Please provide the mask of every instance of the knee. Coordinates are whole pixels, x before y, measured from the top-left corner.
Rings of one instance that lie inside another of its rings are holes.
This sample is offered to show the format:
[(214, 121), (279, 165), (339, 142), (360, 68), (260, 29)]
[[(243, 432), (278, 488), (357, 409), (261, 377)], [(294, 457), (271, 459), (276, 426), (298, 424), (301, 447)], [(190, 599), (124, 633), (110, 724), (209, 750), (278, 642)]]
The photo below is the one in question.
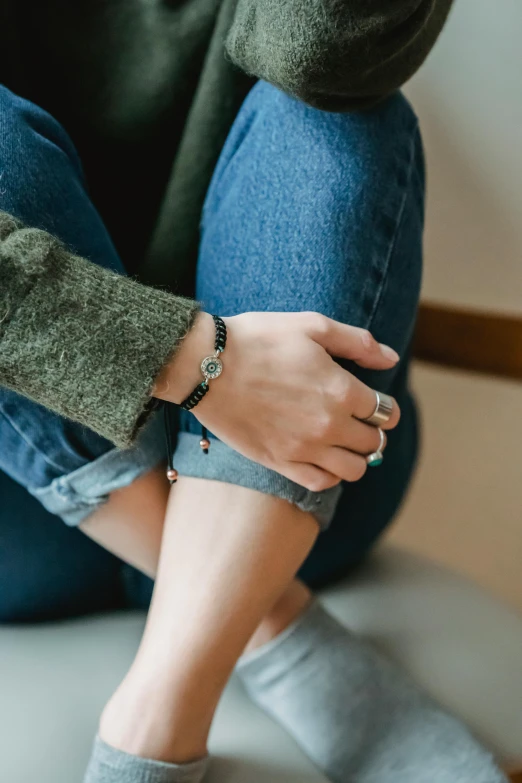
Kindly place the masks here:
[(15, 215), (24, 221), (31, 220), (34, 210), (31, 201), (36, 193), (41, 195), (64, 167), (71, 168), (77, 176), (81, 170), (75, 149), (68, 135), (58, 121), (47, 112), (33, 103), (15, 94), (0, 84), (0, 170), (1, 174), (0, 209)]
[(15, 94), (0, 83), (0, 116), (2, 120), (2, 132), (0, 139), (3, 147), (11, 148), (16, 153), (19, 144), (29, 149), (38, 143), (38, 138), (51, 142), (62, 148), (67, 147), (70, 143), (67, 134), (58, 121), (47, 112), (35, 104)]
[(225, 167), (239, 149), (244, 148), (253, 168), (279, 171), (278, 180), (297, 195), (316, 191), (318, 186), (324, 195), (331, 194), (333, 198), (352, 201), (363, 194), (367, 205), (368, 195), (381, 200), (386, 185), (392, 182), (399, 186), (404, 185), (413, 164), (422, 178), (422, 154), (418, 144), (419, 136), (417, 119), (408, 101), (399, 91), (372, 109), (364, 112), (336, 113), (321, 111), (291, 97), (269, 84), (259, 81), (245, 101), (228, 143), (223, 162)]
[(52, 160), (57, 154), (66, 156), (76, 164), (77, 156), (73, 143), (67, 133), (58, 121), (46, 111), (35, 104), (13, 93), (4, 86), (0, 84), (0, 156), (2, 171), (12, 171), (14, 167), (29, 168), (29, 175), (33, 167), (32, 162), (37, 161), (40, 166), (45, 166), (46, 159)]
[(396, 231), (406, 204), (416, 225), (422, 227), (424, 206), (424, 159), (417, 118), (405, 97), (398, 92), (366, 112), (336, 113), (321, 111), (291, 97), (266, 82), (258, 82), (245, 101), (227, 140), (208, 193), (204, 216), (204, 226), (212, 218), (220, 217), (232, 201), (252, 204), (256, 214), (272, 218), (279, 227), (290, 217), (294, 226), (299, 222), (300, 230), (322, 236), (322, 246), (363, 244), (368, 252), (377, 238), (382, 238), (384, 254)]
[[(315, 309), (339, 320), (368, 328), (382, 322), (379, 338), (386, 341), (390, 323), (396, 323), (400, 334), (391, 345), (403, 351), (416, 309), (421, 265), (424, 194), (423, 157), (417, 120), (407, 100), (398, 92), (368, 112), (330, 113), (313, 108), (260, 81), (247, 97), (226, 144), (209, 191), (205, 208), (198, 280), (203, 301), (211, 279), (215, 288), (226, 287), (244, 307), (246, 270), (250, 269), (248, 303), (255, 301), (257, 309)], [(226, 271), (222, 271), (224, 255), (227, 259)], [(237, 270), (237, 283), (230, 269)]]

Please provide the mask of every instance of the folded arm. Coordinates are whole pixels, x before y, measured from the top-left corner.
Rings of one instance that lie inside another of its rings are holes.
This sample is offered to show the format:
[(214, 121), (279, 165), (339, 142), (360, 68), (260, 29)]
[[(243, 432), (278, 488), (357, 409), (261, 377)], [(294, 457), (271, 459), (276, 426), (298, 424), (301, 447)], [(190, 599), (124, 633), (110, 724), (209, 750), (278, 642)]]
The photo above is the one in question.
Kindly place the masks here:
[(237, 65), (250, 74), (270, 82), (305, 102), (324, 110), (345, 111), (367, 108), (398, 88), (420, 67), (439, 35), (452, 4), (452, 0), (238, 0), (235, 17), (227, 41), (228, 54)]
[(123, 448), (130, 444), (146, 414), (154, 381), (160, 370), (174, 353), (193, 322), (198, 310), (196, 302), (145, 286), (69, 253), (59, 241), (44, 231), (25, 227), (8, 214), (0, 211), (0, 383), (64, 415), (82, 423)]

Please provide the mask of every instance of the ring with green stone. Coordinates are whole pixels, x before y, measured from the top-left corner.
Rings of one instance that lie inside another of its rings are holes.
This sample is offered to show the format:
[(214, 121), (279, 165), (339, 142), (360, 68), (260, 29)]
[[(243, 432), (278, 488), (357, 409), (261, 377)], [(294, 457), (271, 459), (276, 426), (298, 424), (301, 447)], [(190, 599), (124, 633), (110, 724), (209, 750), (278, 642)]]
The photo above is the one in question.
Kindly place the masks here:
[(385, 439), (384, 433), (381, 428), (377, 428), (380, 436), (380, 442), (379, 446), (376, 451), (367, 456), (366, 460), (368, 467), (377, 467), (381, 465), (384, 459), (383, 450)]

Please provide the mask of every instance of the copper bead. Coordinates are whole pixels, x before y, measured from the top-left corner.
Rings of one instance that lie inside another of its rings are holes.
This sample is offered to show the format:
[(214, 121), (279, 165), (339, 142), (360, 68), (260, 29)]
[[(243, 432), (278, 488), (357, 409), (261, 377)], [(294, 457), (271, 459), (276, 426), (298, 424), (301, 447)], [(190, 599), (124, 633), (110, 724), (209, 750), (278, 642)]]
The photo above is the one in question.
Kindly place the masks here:
[(166, 474), (169, 481), (173, 482), (177, 481), (178, 475), (179, 475), (177, 470), (172, 468), (172, 469), (167, 470), (167, 474)]

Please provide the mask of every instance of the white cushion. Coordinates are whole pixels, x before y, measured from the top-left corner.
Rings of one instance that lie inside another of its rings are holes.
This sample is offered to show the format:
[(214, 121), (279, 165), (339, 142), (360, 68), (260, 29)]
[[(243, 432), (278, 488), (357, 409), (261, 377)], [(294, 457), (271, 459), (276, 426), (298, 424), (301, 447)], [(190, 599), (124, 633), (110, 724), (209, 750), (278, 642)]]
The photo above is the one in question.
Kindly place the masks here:
[[(477, 587), (439, 567), (402, 552), (386, 549), (375, 556), (352, 580), (323, 593), (326, 604), (341, 619), (376, 642), (405, 667), (438, 698), (467, 720), (506, 764), (522, 758), (522, 618)], [(143, 616), (135, 612), (43, 626), (0, 628), (0, 754), (2, 779), (14, 783), (80, 783), (101, 708), (132, 660), (143, 625)], [(211, 736), (211, 751), (216, 756), (208, 779), (212, 783), (326, 783), (284, 732), (248, 702), (237, 682), (232, 680), (220, 705)]]

